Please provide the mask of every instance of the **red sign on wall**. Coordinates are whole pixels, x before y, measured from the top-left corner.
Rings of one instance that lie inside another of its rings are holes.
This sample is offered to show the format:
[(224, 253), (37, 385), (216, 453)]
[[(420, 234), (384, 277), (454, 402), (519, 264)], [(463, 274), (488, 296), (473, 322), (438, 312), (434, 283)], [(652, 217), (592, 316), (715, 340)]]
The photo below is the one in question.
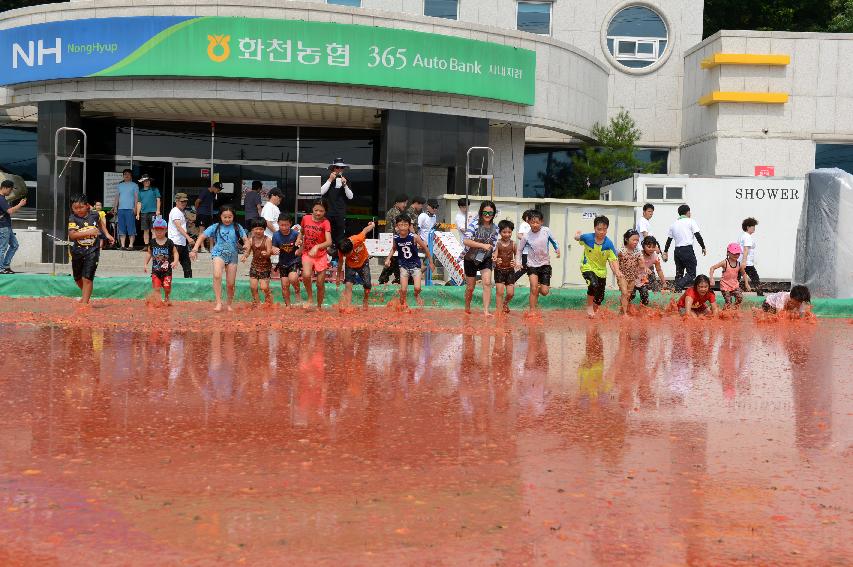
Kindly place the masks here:
[(754, 175), (764, 177), (771, 177), (775, 176), (775, 167), (767, 165), (757, 165), (754, 169)]

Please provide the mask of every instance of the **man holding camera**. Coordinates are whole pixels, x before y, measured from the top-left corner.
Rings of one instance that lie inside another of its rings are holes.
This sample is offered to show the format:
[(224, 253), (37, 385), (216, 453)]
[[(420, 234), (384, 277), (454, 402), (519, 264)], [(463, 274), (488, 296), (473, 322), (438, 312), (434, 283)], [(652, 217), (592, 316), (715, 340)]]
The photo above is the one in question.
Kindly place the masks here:
[(326, 216), (331, 225), (332, 245), (327, 251), (333, 258), (337, 255), (336, 246), (339, 241), (346, 236), (346, 218), (347, 200), (353, 200), (353, 193), (344, 174), (345, 169), (351, 167), (341, 158), (336, 158), (333, 163), (328, 166), (330, 173), (328, 180), (321, 186), (321, 195), (328, 201), (329, 207)]

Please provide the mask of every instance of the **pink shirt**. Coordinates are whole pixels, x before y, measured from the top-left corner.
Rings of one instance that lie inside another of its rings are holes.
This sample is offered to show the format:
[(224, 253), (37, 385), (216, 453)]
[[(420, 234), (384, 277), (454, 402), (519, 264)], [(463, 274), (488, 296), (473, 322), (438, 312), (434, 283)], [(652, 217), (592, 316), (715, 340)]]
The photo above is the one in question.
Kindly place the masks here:
[[(326, 240), (326, 234), (331, 232), (330, 222), (326, 219), (316, 223), (311, 215), (307, 215), (302, 218), (301, 222), (303, 238), (303, 255), (308, 255), (311, 249), (316, 245), (323, 244)], [(322, 250), (318, 252), (317, 258), (320, 254), (327, 255), (326, 250)]]

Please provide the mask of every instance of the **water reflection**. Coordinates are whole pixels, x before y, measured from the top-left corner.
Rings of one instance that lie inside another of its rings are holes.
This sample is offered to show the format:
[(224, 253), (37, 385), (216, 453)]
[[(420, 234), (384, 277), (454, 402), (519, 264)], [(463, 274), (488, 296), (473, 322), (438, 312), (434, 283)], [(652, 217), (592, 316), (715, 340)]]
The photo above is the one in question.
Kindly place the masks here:
[[(320, 546), (336, 557), (417, 549), (421, 558), (461, 557), (470, 549), (488, 549), (493, 561), (549, 561), (591, 564), (729, 561), (734, 556), (711, 541), (725, 536), (737, 552), (754, 552), (742, 514), (762, 530), (770, 515), (810, 519), (800, 501), (763, 493), (781, 468), (789, 472), (791, 486), (844, 474), (851, 464), (849, 433), (838, 430), (844, 416), (853, 415), (849, 393), (839, 384), (851, 361), (849, 329), (828, 324), (789, 331), (755, 327), (593, 323), (577, 327), (513, 329), (493, 334), (424, 333), (408, 327), (396, 330), (315, 329), (137, 333), (98, 328), (3, 328), (3, 336), (33, 355), (24, 371), (8, 356), (0, 364), (0, 482), (0, 509), (31, 507), (30, 522), (0, 515), (0, 531), (30, 542), (61, 526), (76, 531), (99, 505), (110, 515), (129, 508), (136, 513), (117, 515), (119, 540), (143, 533), (139, 548), (186, 559), (214, 550), (234, 560), (250, 541), (257, 560), (277, 551), (311, 558)], [(777, 524), (774, 538), (756, 557), (773, 562), (797, 547)], [(807, 556), (838, 542), (831, 524), (823, 536), (813, 535)], [(77, 553), (96, 553), (97, 544), (78, 539)], [(811, 469), (802, 468), (801, 450), (811, 459)], [(36, 553), (32, 542), (15, 552)]]

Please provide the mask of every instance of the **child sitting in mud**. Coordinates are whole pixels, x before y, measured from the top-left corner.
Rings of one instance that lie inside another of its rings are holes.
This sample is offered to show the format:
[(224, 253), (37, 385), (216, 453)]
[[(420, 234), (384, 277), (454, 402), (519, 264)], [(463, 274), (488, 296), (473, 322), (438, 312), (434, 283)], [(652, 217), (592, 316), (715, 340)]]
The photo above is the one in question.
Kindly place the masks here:
[(686, 315), (690, 317), (695, 317), (708, 314), (712, 316), (716, 316), (718, 312), (715, 295), (711, 289), (711, 282), (709, 277), (702, 274), (695, 277), (693, 285), (684, 292), (677, 302), (677, 307), (680, 315)]
[(790, 292), (782, 292), (772, 293), (766, 296), (764, 304), (762, 306), (763, 311), (772, 314), (783, 313), (798, 317), (804, 317), (811, 313), (811, 301), (810, 291), (807, 286), (801, 285), (796, 285), (791, 288)]
[(727, 248), (727, 257), (710, 268), (709, 275), (711, 288), (714, 286), (714, 273), (719, 269), (723, 270), (722, 278), (720, 280), (720, 290), (724, 299), (725, 308), (737, 308), (742, 302), (743, 298), (743, 294), (740, 289), (739, 277), (743, 276), (745, 287), (747, 292), (751, 291), (750, 285), (745, 270), (745, 266), (739, 259), (742, 252), (741, 246), (736, 243), (730, 243)]

